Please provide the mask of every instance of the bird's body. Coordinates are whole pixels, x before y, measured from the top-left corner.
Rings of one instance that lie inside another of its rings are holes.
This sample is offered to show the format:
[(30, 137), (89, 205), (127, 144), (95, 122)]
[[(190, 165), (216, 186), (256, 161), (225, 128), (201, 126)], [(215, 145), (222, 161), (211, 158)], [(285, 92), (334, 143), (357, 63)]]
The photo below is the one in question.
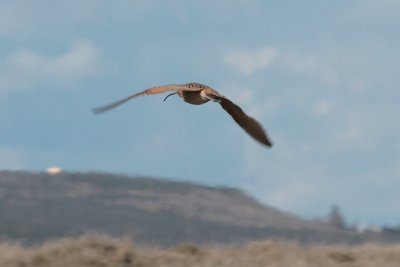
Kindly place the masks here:
[(260, 124), (254, 119), (246, 115), (242, 110), (242, 109), (210, 87), (199, 83), (188, 83), (184, 84), (175, 84), (153, 87), (140, 92), (108, 105), (93, 109), (94, 114), (102, 113), (112, 109), (138, 96), (149, 95), (162, 93), (170, 91), (175, 91), (164, 99), (164, 101), (171, 95), (176, 94), (189, 104), (200, 105), (212, 101), (220, 103), (220, 104), (244, 130), (255, 139), (264, 145), (270, 147), (272, 146), (272, 142)]
[(200, 105), (209, 102), (210, 100), (206, 98), (203, 90), (199, 91), (178, 91), (177, 94), (187, 103), (195, 105)]
[(201, 84), (195, 83), (191, 83), (187, 84), (188, 89), (189, 88), (197, 88), (199, 89), (195, 91), (182, 89), (183, 90), (178, 90), (177, 93), (184, 101), (190, 104), (199, 105), (209, 102), (211, 100), (213, 100), (212, 96), (216, 96), (221, 97), (218, 92), (207, 86)]

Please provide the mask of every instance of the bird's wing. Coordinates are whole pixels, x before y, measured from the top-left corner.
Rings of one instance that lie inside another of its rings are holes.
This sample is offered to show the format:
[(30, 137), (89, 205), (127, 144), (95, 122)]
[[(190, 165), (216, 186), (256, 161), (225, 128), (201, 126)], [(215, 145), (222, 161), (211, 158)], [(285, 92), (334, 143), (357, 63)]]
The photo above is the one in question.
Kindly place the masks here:
[(150, 95), (162, 93), (169, 91), (176, 91), (184, 89), (185, 90), (191, 90), (195, 91), (200, 89), (192, 88), (193, 89), (187, 88), (186, 89), (185, 85), (177, 84), (172, 84), (170, 85), (166, 85), (154, 87), (145, 90), (129, 96), (125, 98), (107, 105), (106, 105), (92, 109), (93, 113), (97, 114), (105, 112), (115, 108), (128, 101), (136, 97), (142, 96), (145, 95)]
[(215, 99), (218, 99), (223, 109), (226, 110), (237, 123), (240, 126), (251, 136), (262, 144), (270, 147), (273, 145), (272, 141), (267, 134), (261, 125), (253, 118), (244, 113), (242, 109), (238, 106), (225, 97), (221, 97), (215, 96)]

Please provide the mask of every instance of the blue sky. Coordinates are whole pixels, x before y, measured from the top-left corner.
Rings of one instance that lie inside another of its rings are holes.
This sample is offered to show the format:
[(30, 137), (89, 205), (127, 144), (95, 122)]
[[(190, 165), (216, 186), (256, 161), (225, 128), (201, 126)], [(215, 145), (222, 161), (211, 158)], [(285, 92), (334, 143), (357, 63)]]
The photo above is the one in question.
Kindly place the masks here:
[[(400, 53), (400, 2), (387, 0), (341, 1), (160, 1), (36, 1), (0, 0), (0, 169), (23, 169), (39, 171), (55, 165), (71, 171), (86, 171), (93, 170), (187, 180), (201, 183), (239, 187), (263, 202), (308, 218), (325, 216), (331, 204), (338, 204), (350, 223), (388, 225), (399, 225), (400, 149), (399, 99)], [(90, 109), (153, 86), (172, 83), (193, 82), (208, 84), (262, 122), (276, 145), (269, 151), (248, 137), (215, 102), (200, 106), (188, 105), (176, 97), (163, 101), (163, 96), (142, 97), (101, 116), (94, 116)]]

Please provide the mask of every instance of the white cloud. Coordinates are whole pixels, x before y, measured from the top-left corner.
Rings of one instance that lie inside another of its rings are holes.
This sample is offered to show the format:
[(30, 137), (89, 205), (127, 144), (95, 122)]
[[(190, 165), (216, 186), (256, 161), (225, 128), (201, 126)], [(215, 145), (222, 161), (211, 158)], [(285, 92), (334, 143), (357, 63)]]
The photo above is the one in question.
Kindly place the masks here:
[(244, 107), (252, 105), (254, 101), (254, 91), (246, 86), (240, 86), (236, 83), (225, 82), (220, 90), (220, 92), (232, 101), (239, 105)]
[(248, 110), (249, 115), (253, 116), (258, 119), (260, 120), (268, 118), (273, 118), (275, 117), (282, 106), (282, 100), (280, 97), (274, 96), (270, 96), (270, 97), (256, 101), (254, 102)]
[(271, 63), (275, 60), (277, 53), (276, 49), (270, 47), (266, 47), (261, 49), (255, 50), (234, 50), (228, 51), (225, 55), (225, 62), (233, 67), (243, 75), (247, 76), (252, 74), (257, 71), (265, 68), (271, 65)]
[(265, 118), (269, 118), (274, 117), (282, 105), (282, 99), (274, 95), (269, 95), (265, 97), (261, 89), (257, 90), (256, 88), (252, 89), (248, 86), (238, 86), (237, 84), (233, 83), (226, 82), (220, 92), (222, 93), (232, 101), (238, 105), (249, 115), (261, 120)]
[(320, 116), (326, 115), (326, 114), (330, 113), (332, 109), (332, 105), (329, 101), (325, 100), (318, 100), (314, 105), (313, 110), (315, 114), (315, 115)]
[(371, 109), (353, 106), (351, 110), (343, 114), (344, 118), (344, 122), (340, 125), (336, 125), (337, 129), (333, 132), (335, 140), (335, 151), (351, 150), (358, 149), (366, 151), (370, 151), (378, 147), (382, 140), (385, 140), (384, 136), (390, 137), (390, 131), (398, 131), (394, 125), (392, 129), (386, 126), (391, 123), (389, 119), (385, 118), (385, 112), (377, 111)]
[(311, 54), (303, 52), (289, 51), (281, 51), (279, 61), (283, 68), (287, 69), (292, 72), (316, 78), (321, 82), (326, 85), (336, 85), (339, 81), (339, 75), (337, 70), (337, 66), (333, 63), (331, 59), (327, 58), (323, 51), (316, 54)]
[[(377, 162), (391, 162), (392, 156), (388, 156), (396, 150), (396, 142), (399, 142), (399, 125), (393, 122), (397, 120), (397, 114), (395, 111), (397, 107), (396, 103), (385, 102), (381, 103), (375, 99), (365, 100), (362, 102), (348, 102), (342, 98), (342, 103), (337, 103), (341, 107), (335, 108), (335, 113), (332, 117), (331, 127), (327, 128), (330, 132), (325, 134), (328, 137), (327, 142), (334, 144), (329, 151), (330, 152), (347, 154), (346, 156), (359, 152), (374, 153), (377, 158)], [(385, 158), (391, 159), (389, 161), (381, 159)], [(379, 157), (378, 153), (385, 153)]]
[(16, 90), (24, 90), (33, 89), (39, 86), (60, 86), (64, 87), (73, 85), (85, 78), (90, 77), (102, 72), (104, 69), (101, 57), (101, 50), (93, 45), (89, 41), (81, 40), (76, 42), (72, 45), (71, 49), (62, 54), (54, 56), (47, 56), (36, 53), (29, 50), (20, 50), (10, 55), (0, 67), (0, 94), (4, 94)]
[(96, 48), (86, 41), (79, 41), (74, 44), (71, 50), (64, 54), (58, 57), (45, 61), (45, 63), (49, 73), (55, 76), (65, 78), (73, 78), (80, 79), (84, 77), (90, 76), (94, 74), (99, 70), (96, 64), (99, 59), (100, 49)]
[(265, 202), (278, 207), (288, 208), (294, 205), (300, 199), (307, 199), (309, 196), (314, 194), (314, 190), (310, 183), (291, 183), (269, 194)]

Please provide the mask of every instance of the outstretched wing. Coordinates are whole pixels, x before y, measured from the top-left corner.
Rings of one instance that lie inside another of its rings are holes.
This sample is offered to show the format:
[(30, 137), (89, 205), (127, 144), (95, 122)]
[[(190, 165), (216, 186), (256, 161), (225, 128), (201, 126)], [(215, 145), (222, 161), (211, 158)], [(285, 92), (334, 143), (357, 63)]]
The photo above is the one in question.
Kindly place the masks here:
[(224, 97), (220, 97), (216, 98), (220, 101), (220, 104), (224, 110), (226, 110), (237, 123), (240, 126), (251, 136), (260, 143), (269, 147), (272, 147), (273, 143), (261, 125), (253, 118), (244, 113), (242, 109), (228, 99)]
[(115, 102), (99, 107), (92, 109), (93, 113), (96, 114), (102, 113), (111, 110), (136, 97), (137, 97), (145, 95), (150, 95), (163, 93), (169, 91), (177, 91), (181, 89), (185, 88), (185, 90), (189, 90), (188, 89), (179, 84), (172, 84), (170, 85), (166, 85), (154, 87), (150, 88), (138, 93), (129, 96), (125, 98)]

